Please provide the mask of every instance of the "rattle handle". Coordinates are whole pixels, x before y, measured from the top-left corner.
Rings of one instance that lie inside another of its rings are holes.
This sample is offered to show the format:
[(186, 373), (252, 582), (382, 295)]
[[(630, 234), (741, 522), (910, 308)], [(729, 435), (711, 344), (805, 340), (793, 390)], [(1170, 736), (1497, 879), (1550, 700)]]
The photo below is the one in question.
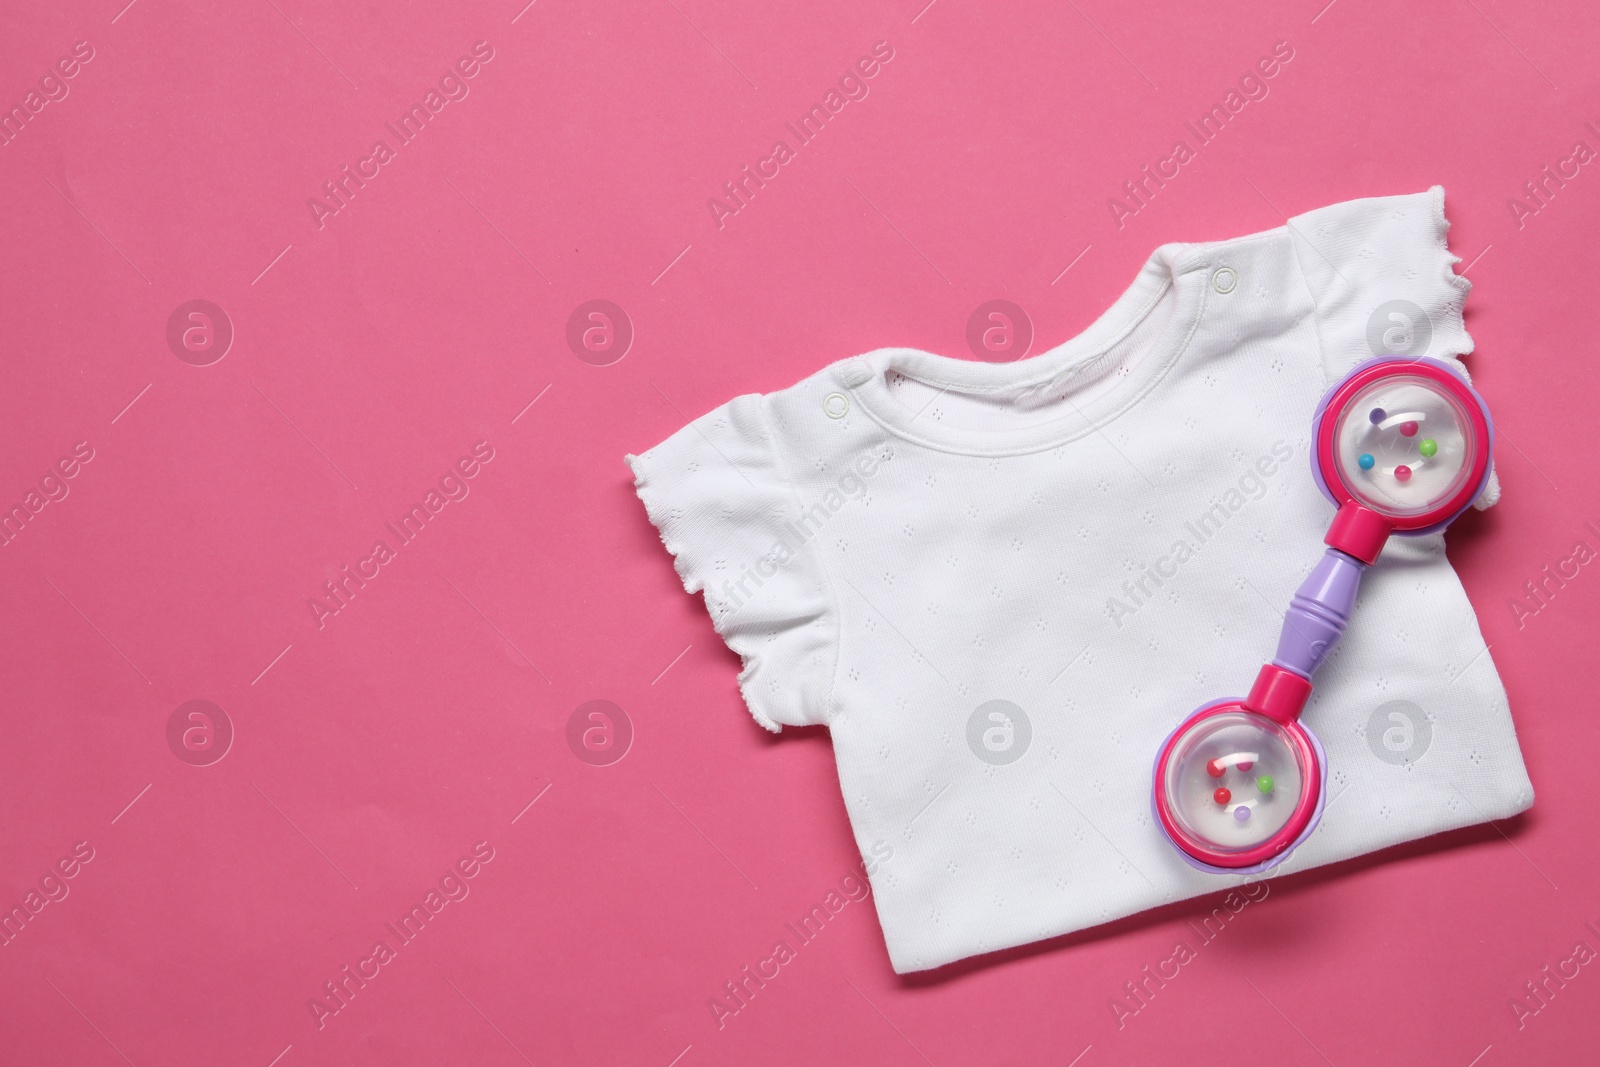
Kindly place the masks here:
[(1347, 625), (1366, 562), (1331, 547), (1297, 591), (1286, 614), (1274, 661), (1263, 666), (1243, 706), (1287, 725), (1297, 719), (1312, 690), (1311, 675), (1329, 654)]
[(1273, 664), (1308, 679), (1331, 652), (1348, 623), (1366, 564), (1336, 549), (1329, 548), (1322, 559), (1298, 589), (1286, 614)]

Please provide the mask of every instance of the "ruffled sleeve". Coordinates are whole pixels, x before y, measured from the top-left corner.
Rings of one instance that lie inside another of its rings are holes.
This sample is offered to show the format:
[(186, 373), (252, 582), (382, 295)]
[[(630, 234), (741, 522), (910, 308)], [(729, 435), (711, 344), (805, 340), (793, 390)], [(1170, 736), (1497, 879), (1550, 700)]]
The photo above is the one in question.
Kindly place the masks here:
[[(1436, 186), (1424, 193), (1353, 200), (1312, 211), (1288, 220), (1298, 259), (1314, 300), (1324, 368), (1331, 385), (1359, 363), (1376, 355), (1425, 356), (1451, 363), (1465, 373), (1460, 357), (1473, 351), (1474, 344), (1464, 325), (1463, 305), (1472, 284), (1453, 270), (1460, 259), (1448, 250), (1443, 187)], [(1498, 500), (1500, 489), (1494, 473), (1476, 506), (1484, 509)]]
[(761, 726), (776, 733), (783, 726), (827, 723), (838, 641), (838, 620), (828, 579), (814, 550), (792, 522), (799, 509), (797, 495), (785, 471), (759, 395), (740, 397), (696, 420), (644, 454), (625, 457), (635, 478), (635, 488), (689, 593), (702, 592), (715, 629), (743, 661), (738, 685), (750, 712)]

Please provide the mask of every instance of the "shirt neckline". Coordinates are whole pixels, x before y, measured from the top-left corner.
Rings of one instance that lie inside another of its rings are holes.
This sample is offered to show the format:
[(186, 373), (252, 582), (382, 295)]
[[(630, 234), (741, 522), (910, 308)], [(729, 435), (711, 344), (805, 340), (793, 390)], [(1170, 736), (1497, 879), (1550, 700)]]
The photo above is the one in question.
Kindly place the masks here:
[[(938, 450), (970, 455), (1005, 456), (1041, 451), (1097, 432), (1143, 397), (1162, 378), (1186, 348), (1200, 324), (1207, 303), (1208, 247), (1171, 243), (1155, 249), (1128, 289), (1092, 325), (1076, 336), (1039, 355), (1010, 363), (991, 363), (949, 357), (911, 348), (885, 348), (843, 361), (834, 367), (834, 379), (849, 391), (868, 416), (899, 437)], [(891, 370), (932, 386), (968, 393), (1003, 392), (1043, 385), (1057, 378), (1079, 373), (1121, 341), (1166, 299), (1176, 302), (1167, 324), (1121, 383), (1085, 402), (1069, 406), (1061, 417), (1025, 426), (999, 429), (978, 429), (947, 425), (908, 409), (890, 394), (887, 376)]]

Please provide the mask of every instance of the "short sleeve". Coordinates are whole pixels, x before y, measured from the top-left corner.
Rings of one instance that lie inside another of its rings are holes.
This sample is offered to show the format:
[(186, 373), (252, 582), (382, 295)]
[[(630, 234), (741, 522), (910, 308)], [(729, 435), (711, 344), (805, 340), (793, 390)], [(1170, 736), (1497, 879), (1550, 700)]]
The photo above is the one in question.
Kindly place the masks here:
[(837, 656), (838, 619), (832, 590), (814, 547), (794, 531), (798, 497), (785, 471), (759, 395), (746, 395), (704, 415), (643, 455), (625, 457), (635, 477), (635, 488), (689, 592), (702, 592), (715, 629), (742, 660), (739, 689), (754, 719), (766, 729), (826, 723)]
[[(1313, 300), (1324, 371), (1331, 386), (1361, 362), (1377, 355), (1426, 356), (1447, 362), (1466, 374), (1460, 358), (1475, 347), (1463, 321), (1463, 306), (1472, 284), (1453, 269), (1461, 260), (1448, 249), (1443, 187), (1435, 186), (1424, 193), (1354, 200), (1311, 211), (1289, 220), (1288, 228)], [(1494, 472), (1476, 506), (1484, 509), (1498, 500), (1500, 490)]]

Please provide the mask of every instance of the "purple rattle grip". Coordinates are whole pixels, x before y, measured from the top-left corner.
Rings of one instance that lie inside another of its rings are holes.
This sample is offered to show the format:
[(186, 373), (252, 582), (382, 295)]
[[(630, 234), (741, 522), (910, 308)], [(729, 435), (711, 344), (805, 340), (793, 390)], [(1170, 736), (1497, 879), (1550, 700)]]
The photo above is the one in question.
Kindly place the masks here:
[(1308, 679), (1332, 650), (1347, 625), (1366, 564), (1336, 549), (1329, 548), (1322, 559), (1298, 589), (1287, 612), (1274, 659), (1274, 664)]

